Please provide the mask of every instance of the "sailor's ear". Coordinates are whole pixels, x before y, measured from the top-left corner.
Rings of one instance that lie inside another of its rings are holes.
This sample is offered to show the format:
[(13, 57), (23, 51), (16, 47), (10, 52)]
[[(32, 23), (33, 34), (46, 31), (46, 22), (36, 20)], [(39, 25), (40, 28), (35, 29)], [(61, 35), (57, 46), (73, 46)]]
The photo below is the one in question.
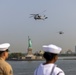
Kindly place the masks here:
[(4, 56), (5, 56), (5, 51), (1, 54)]
[(58, 60), (58, 55), (54, 56), (54, 59), (55, 61)]

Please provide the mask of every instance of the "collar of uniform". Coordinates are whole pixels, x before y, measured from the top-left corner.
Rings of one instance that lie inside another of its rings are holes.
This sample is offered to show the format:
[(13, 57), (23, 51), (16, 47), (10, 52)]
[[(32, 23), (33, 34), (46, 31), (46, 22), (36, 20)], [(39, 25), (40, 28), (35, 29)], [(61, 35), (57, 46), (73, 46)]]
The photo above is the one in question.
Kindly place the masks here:
[(1, 56), (0, 59), (0, 60), (4, 60)]
[(43, 63), (39, 64), (42, 66), (47, 66), (45, 67), (50, 66), (54, 66), (52, 65), (58, 66), (56, 64), (52, 63), (47, 64), (43, 65)]

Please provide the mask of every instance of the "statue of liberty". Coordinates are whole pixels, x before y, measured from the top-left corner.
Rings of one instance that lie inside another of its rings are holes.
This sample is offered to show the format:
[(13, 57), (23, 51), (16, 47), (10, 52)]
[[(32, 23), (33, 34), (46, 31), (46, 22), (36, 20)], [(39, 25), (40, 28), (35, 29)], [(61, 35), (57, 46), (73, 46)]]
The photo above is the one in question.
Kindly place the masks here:
[(28, 48), (32, 48), (32, 42), (30, 38), (29, 37), (28, 35)]

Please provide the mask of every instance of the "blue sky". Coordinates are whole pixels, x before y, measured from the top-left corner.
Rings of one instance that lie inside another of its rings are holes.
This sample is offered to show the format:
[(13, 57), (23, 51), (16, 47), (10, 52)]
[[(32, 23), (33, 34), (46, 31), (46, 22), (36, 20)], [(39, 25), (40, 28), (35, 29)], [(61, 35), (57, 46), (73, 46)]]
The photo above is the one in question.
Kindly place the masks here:
[[(31, 39), (33, 44), (33, 52), (35, 52), (41, 50), (42, 50), (42, 45), (54, 44), (59, 46), (63, 48), (63, 52), (69, 50), (67, 49), (71, 49), (73, 51), (75, 50), (76, 40), (76, 0), (0, 0), (0, 44), (2, 43), (9, 42), (11, 44), (10, 48), (10, 52), (27, 52), (28, 42), (28, 37), (29, 35)], [(41, 14), (42, 15), (44, 14), (49, 18), (44, 21), (40, 20), (39, 21), (35, 21), (33, 18), (29, 18), (30, 16), (30, 14), (40, 13), (45, 10), (47, 11)], [(63, 31), (65, 33), (61, 35), (58, 34), (59, 31)]]

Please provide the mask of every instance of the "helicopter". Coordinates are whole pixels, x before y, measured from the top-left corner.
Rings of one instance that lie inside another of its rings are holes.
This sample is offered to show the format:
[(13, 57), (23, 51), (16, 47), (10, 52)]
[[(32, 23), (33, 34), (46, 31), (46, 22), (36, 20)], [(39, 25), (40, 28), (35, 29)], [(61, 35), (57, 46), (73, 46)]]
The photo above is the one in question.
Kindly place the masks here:
[[(28, 17), (31, 18), (32, 17), (36, 20), (44, 20), (48, 18), (49, 17), (47, 17), (44, 15), (40, 15), (40, 13), (38, 14), (29, 14), (33, 16)], [(42, 13), (46, 11), (45, 9)]]
[(64, 34), (64, 32), (60, 31), (59, 30), (59, 34)]

